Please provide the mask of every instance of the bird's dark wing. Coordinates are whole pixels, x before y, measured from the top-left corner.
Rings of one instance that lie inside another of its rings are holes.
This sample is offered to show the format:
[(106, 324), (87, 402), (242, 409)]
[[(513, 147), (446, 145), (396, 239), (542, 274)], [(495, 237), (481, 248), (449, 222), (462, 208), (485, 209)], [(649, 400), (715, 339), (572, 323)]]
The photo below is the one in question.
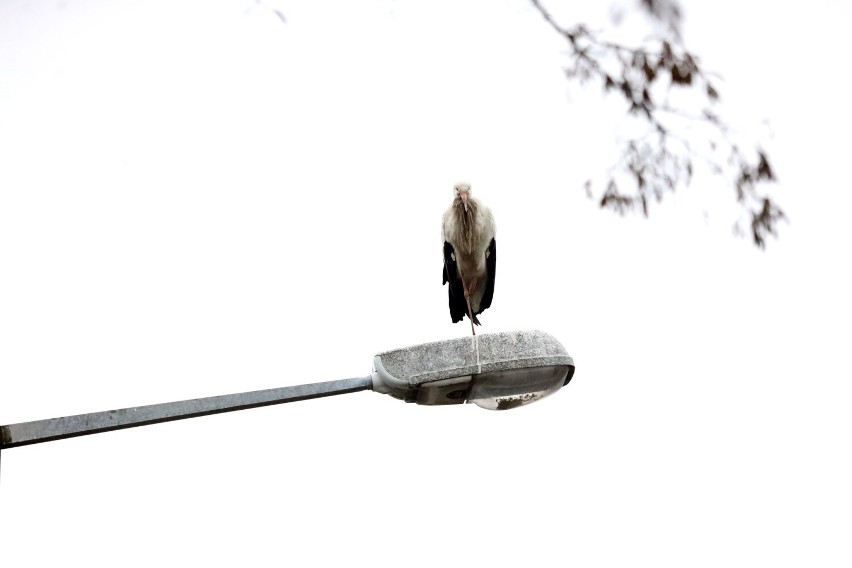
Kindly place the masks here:
[(462, 282), (458, 275), (458, 270), (452, 245), (448, 242), (444, 242), (444, 257), (443, 284), (449, 283), (448, 293), (449, 297), (449, 307), (451, 316), (453, 323), (461, 321), (464, 317), (467, 311), (467, 306), (464, 294), (464, 290)]
[(480, 313), (491, 306), (494, 292), (496, 271), (496, 241), (493, 237), (486, 253), (486, 267), (487, 279), (485, 284), (485, 288), (483, 296), (480, 302), (479, 309), (475, 315)]
[(444, 244), (444, 251), (443, 276), (442, 285), (446, 285), (450, 278), (449, 272), (451, 264), (455, 273), (455, 263), (452, 259), (453, 250), (451, 245), (447, 241)]

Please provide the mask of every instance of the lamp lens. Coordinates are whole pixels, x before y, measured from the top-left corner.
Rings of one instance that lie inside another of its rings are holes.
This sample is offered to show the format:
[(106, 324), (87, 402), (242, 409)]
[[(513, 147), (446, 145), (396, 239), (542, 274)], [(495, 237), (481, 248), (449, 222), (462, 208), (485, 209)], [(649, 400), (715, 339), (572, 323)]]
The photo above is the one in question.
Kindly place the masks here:
[(494, 410), (504, 410), (526, 405), (541, 399), (557, 391), (563, 385), (569, 370), (569, 366), (565, 365), (534, 367), (491, 372), (474, 375), (474, 381), (468, 400), (483, 408)]

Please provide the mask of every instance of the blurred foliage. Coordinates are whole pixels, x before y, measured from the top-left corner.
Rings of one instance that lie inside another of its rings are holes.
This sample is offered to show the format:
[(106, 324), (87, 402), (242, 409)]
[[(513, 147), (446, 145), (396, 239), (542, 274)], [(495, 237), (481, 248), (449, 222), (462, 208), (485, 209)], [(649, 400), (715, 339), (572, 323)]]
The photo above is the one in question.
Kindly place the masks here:
[[(583, 23), (567, 27), (560, 26), (539, 0), (530, 0), (546, 21), (568, 43), (570, 63), (565, 71), (568, 78), (583, 83), (598, 82), (606, 92), (626, 101), (628, 115), (642, 123), (644, 134), (626, 140), (620, 161), (613, 166), (602, 183), (585, 182), (587, 195), (599, 201), (600, 206), (623, 214), (631, 210), (640, 210), (648, 217), (650, 201), (662, 201), (665, 194), (690, 183), (696, 160), (702, 160), (712, 173), (729, 179), (735, 191), (735, 199), (749, 221), (736, 222), (734, 229), (740, 234), (750, 231), (754, 244), (765, 249), (767, 236), (776, 234), (777, 224), (786, 217), (778, 204), (764, 192), (764, 184), (776, 180), (767, 152), (759, 146), (752, 152), (744, 152), (732, 139), (729, 126), (715, 112), (720, 96), (717, 86), (701, 65), (698, 57), (684, 47), (681, 34), (682, 11), (676, 0), (638, 0), (638, 8), (660, 29), (638, 46), (630, 46), (607, 40)], [(674, 89), (690, 92), (689, 100), (698, 102), (699, 112), (671, 104), (669, 95)], [(692, 136), (682, 135), (684, 121), (690, 124)], [(710, 152), (703, 152), (696, 143), (706, 142)]]

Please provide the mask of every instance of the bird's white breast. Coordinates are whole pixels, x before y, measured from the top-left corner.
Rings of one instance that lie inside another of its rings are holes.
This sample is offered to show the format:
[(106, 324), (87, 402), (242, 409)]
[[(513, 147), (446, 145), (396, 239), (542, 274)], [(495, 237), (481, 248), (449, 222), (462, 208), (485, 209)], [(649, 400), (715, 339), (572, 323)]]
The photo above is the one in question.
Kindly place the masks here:
[(452, 206), (445, 212), (443, 217), (442, 232), (443, 240), (450, 243), (453, 247), (457, 257), (456, 261), (467, 277), (482, 276), (485, 270), (486, 253), (491, 241), (495, 236), (495, 224), (493, 215), (489, 208), (476, 200), (467, 223), (463, 218), (463, 209)]

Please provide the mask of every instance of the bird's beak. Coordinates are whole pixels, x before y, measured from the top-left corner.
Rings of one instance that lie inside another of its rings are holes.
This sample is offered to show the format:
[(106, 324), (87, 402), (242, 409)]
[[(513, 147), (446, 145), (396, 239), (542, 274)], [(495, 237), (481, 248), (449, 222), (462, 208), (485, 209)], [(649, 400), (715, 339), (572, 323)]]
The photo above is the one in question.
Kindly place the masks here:
[(467, 192), (460, 192), (460, 196), (462, 200), (464, 208), (466, 213), (468, 212), (468, 206), (467, 199), (468, 201), (468, 196)]

